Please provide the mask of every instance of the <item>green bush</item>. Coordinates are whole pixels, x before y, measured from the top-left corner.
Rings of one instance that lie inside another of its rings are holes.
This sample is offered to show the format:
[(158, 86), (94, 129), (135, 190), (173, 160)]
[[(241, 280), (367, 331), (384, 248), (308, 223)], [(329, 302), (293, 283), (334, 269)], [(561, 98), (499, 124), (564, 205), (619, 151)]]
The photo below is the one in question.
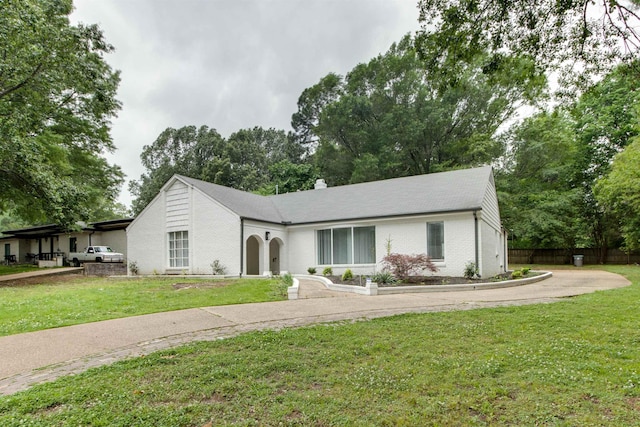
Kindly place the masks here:
[(511, 273), (511, 279), (519, 279), (523, 277), (523, 274), (521, 270), (516, 270)]
[(311, 275), (317, 274), (316, 273), (317, 271), (315, 267), (309, 267), (307, 270), (307, 272)]
[(351, 270), (350, 269), (346, 269), (342, 276), (342, 280), (345, 281), (353, 279), (353, 275)]
[(392, 284), (396, 282), (396, 279), (390, 272), (386, 271), (382, 271), (384, 272), (375, 273), (372, 277), (372, 282), (374, 282), (380, 284)]
[(475, 263), (475, 262), (470, 261), (466, 263), (464, 271), (464, 277), (467, 279), (471, 279), (475, 278), (478, 274), (478, 269)]
[(139, 271), (139, 269), (136, 261), (129, 261), (128, 266), (130, 271), (132, 275), (138, 275)]
[(227, 270), (225, 266), (217, 259), (216, 259), (209, 265), (212, 269), (212, 274), (215, 275), (225, 275), (227, 274)]
[(322, 274), (325, 276), (328, 276), (333, 275), (332, 267), (325, 267)]
[(521, 270), (524, 276), (525, 274), (525, 276), (530, 272), (531, 268), (527, 267), (523, 267)]
[(291, 274), (289, 273), (287, 273), (281, 276), (282, 283), (283, 282), (289, 287), (293, 285), (293, 278)]

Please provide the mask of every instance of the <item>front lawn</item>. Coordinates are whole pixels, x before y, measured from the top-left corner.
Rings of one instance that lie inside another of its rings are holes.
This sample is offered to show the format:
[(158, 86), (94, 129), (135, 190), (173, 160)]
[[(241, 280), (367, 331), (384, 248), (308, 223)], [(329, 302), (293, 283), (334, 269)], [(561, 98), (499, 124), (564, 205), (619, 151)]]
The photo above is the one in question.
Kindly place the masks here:
[(38, 266), (33, 265), (29, 264), (20, 264), (16, 265), (0, 265), (0, 275), (7, 275), (39, 270)]
[(286, 286), (278, 279), (240, 279), (214, 280), (171, 278), (140, 278), (126, 279), (90, 278), (82, 276), (74, 276), (70, 278), (41, 278), (47, 284), (35, 285), (2, 287), (0, 282), (0, 336), (97, 321), (144, 314), (197, 307), (280, 300), (286, 299)]
[(353, 323), (346, 322), (294, 329), (255, 332), (217, 342), (199, 343), (95, 369), (11, 396), (0, 398), (0, 425), (72, 426), (79, 425), (106, 426), (305, 425), (391, 426), (396, 425), (508, 425), (603, 426), (640, 425), (640, 267), (607, 267), (611, 271), (624, 273), (634, 283), (630, 287), (580, 296), (556, 303), (441, 313), (413, 314)]

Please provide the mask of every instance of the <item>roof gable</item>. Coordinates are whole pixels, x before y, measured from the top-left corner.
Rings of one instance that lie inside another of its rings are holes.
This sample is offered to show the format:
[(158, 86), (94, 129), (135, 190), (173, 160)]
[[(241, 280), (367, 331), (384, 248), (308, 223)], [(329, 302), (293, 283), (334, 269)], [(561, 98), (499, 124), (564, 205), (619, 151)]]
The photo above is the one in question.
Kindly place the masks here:
[(262, 196), (182, 176), (175, 177), (194, 187), (234, 212), (241, 217), (276, 223), (298, 224), (360, 219), (364, 218), (387, 217), (476, 210), (482, 209), (483, 199), (492, 176), (492, 167), (483, 167), (399, 178), (268, 196)]
[(175, 176), (185, 183), (196, 188), (206, 195), (232, 211), (241, 217), (254, 219), (258, 219), (263, 221), (281, 223), (286, 220), (280, 214), (277, 209), (267, 197), (199, 180), (179, 175)]

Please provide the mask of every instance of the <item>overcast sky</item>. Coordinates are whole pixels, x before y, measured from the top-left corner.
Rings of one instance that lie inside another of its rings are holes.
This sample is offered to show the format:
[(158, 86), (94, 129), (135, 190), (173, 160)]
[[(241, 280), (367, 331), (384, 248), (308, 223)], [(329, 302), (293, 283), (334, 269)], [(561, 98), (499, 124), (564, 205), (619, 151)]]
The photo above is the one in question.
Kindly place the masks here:
[[(330, 72), (345, 74), (355, 66), (385, 51), (405, 34), (418, 29), (417, 0), (73, 0), (76, 8), (71, 18), (73, 22), (97, 23), (116, 50), (105, 59), (113, 68), (122, 71), (118, 97), (123, 106), (112, 126), (112, 136), (118, 151), (107, 158), (121, 167), (129, 180), (137, 180), (144, 171), (139, 159), (143, 146), (151, 144), (165, 128), (192, 125), (214, 127), (224, 138), (240, 129), (258, 126), (289, 131), (291, 115), (296, 111), (297, 100), (302, 91)], [(125, 183), (119, 200), (129, 206), (131, 199)]]

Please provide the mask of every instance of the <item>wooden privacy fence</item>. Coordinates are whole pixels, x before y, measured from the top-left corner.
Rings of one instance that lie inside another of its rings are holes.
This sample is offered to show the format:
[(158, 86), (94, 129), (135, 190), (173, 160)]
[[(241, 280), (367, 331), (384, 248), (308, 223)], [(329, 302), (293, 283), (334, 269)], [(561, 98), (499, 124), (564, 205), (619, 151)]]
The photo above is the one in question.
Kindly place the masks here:
[(584, 255), (583, 264), (601, 264), (600, 260), (603, 259), (605, 264), (635, 264), (640, 263), (640, 252), (636, 252), (626, 253), (618, 249), (609, 249), (603, 254), (601, 249), (591, 248), (573, 249), (572, 250), (560, 249), (508, 249), (509, 264), (549, 264), (554, 265), (569, 264), (573, 264), (573, 255)]

